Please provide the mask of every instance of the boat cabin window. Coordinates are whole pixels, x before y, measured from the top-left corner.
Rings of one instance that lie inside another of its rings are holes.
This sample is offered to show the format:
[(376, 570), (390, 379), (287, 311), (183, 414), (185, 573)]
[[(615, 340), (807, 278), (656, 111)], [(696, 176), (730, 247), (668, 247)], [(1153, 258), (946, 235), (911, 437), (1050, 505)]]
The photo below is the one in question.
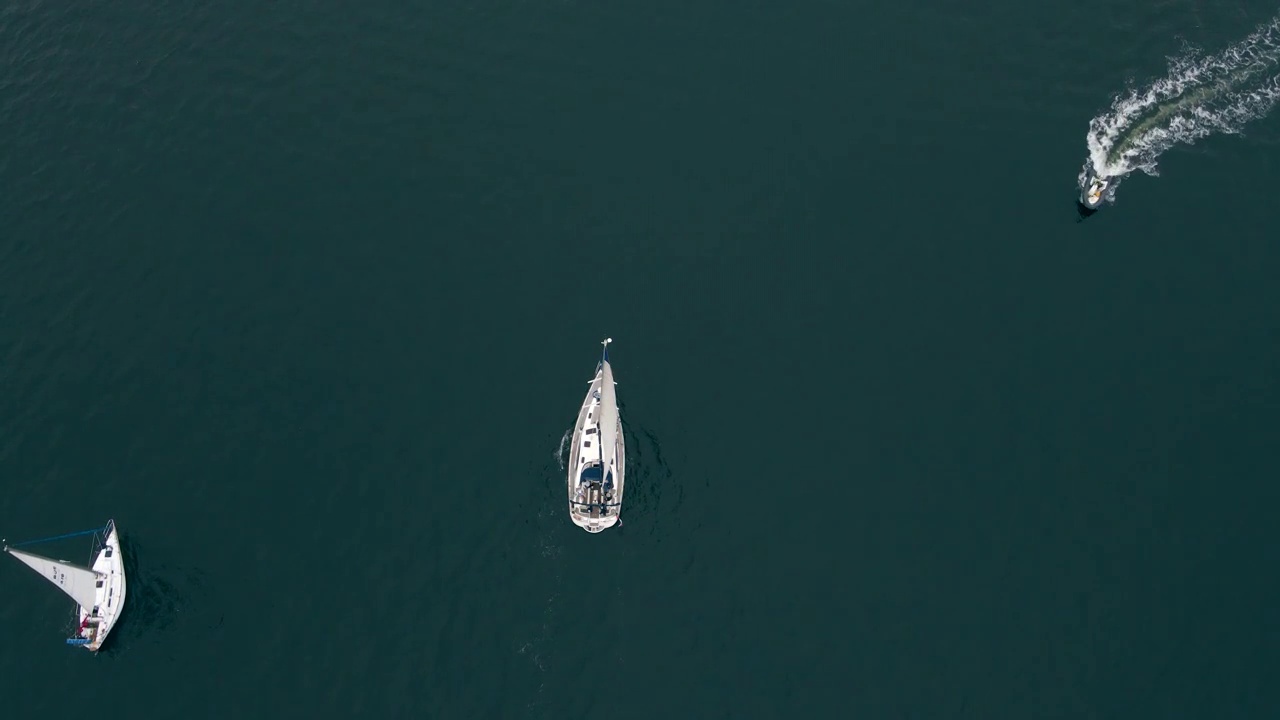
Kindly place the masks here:
[(591, 447), (591, 441), (585, 441), (583, 445), (584, 448), (588, 448)]
[(591, 435), (591, 434), (595, 434), (598, 430), (595, 428), (590, 428), (586, 429), (584, 434)]
[(585, 468), (582, 472), (580, 477), (582, 482), (600, 483), (603, 480), (605, 488), (612, 488), (613, 484), (613, 480), (611, 471), (606, 477), (602, 472), (601, 466), (597, 463), (593, 464)]
[(101, 580), (97, 580), (95, 585), (98, 589), (99, 588), (103, 587), (105, 581)]
[(112, 557), (113, 552), (111, 547), (107, 547), (105, 551), (105, 557)]

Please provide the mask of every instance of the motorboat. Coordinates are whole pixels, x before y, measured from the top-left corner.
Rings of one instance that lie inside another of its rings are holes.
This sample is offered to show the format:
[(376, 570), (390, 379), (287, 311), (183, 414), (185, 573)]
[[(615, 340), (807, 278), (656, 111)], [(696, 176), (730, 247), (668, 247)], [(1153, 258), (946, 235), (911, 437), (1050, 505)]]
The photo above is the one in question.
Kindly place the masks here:
[(1111, 186), (1111, 179), (1101, 176), (1090, 168), (1087, 175), (1087, 181), (1078, 201), (1083, 213), (1090, 214), (1097, 211), (1105, 200), (1107, 192)]

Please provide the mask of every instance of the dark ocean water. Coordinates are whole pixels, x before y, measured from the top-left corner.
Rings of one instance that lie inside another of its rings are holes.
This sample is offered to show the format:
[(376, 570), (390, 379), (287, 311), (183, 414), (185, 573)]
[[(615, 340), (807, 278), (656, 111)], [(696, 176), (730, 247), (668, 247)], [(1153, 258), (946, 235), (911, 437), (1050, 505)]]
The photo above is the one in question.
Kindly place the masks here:
[[(354, 3), (16, 0), (0, 10), (0, 531), (16, 541), (118, 521), (132, 566), (129, 607), (106, 652), (97, 657), (62, 645), (71, 603), (15, 561), (0, 562), (0, 690), (4, 718), (633, 718), (682, 717), (1067, 718), (1274, 717), (1280, 709), (1280, 586), (1275, 579), (1280, 339), (1280, 247), (1273, 210), (1280, 181), (1280, 114), (1164, 156), (1160, 176), (1127, 179), (1115, 205), (1079, 224), (1073, 206), (1088, 124), (1131, 79), (1158, 77), (1185, 40), (1212, 49), (1243, 36), (1278, 10), (1263, 2), (1033, 3), (481, 0)], [(592, 537), (569, 524), (558, 451), (608, 335), (630, 452), (625, 527)]]

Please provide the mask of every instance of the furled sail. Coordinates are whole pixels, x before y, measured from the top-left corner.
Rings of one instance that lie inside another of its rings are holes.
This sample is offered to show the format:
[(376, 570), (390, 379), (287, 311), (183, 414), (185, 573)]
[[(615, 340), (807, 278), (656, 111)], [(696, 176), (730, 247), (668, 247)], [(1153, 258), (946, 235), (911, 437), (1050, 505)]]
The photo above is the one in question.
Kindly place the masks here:
[(91, 612), (96, 603), (96, 582), (99, 578), (99, 574), (89, 569), (7, 547), (6, 551), (30, 567), (71, 597), (82, 607)]
[(619, 427), (617, 402), (613, 377), (610, 363), (606, 359), (602, 364), (601, 374), (599, 424), (603, 466), (604, 472), (608, 473), (614, 462), (617, 449), (618, 439), (617, 435)]

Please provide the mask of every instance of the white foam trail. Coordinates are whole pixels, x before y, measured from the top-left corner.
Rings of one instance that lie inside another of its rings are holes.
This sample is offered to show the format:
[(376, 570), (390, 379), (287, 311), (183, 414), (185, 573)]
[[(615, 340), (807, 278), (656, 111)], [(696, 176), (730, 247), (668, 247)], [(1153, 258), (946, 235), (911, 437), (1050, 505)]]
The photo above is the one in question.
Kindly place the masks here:
[(566, 451), (568, 444), (573, 433), (574, 428), (569, 428), (564, 434), (561, 439), (555, 454), (555, 458), (562, 472), (566, 469), (567, 454)]
[(1085, 188), (1090, 168), (1113, 180), (1106, 196), (1111, 201), (1121, 178), (1136, 169), (1157, 176), (1157, 160), (1163, 152), (1178, 144), (1191, 144), (1207, 135), (1238, 133), (1247, 122), (1264, 116), (1280, 98), (1280, 16), (1216, 55), (1204, 55), (1189, 47), (1182, 56), (1170, 59), (1169, 74), (1142, 88), (1133, 88), (1115, 98), (1107, 112), (1091, 120), (1087, 140), (1089, 156), (1079, 176), (1080, 188)]

